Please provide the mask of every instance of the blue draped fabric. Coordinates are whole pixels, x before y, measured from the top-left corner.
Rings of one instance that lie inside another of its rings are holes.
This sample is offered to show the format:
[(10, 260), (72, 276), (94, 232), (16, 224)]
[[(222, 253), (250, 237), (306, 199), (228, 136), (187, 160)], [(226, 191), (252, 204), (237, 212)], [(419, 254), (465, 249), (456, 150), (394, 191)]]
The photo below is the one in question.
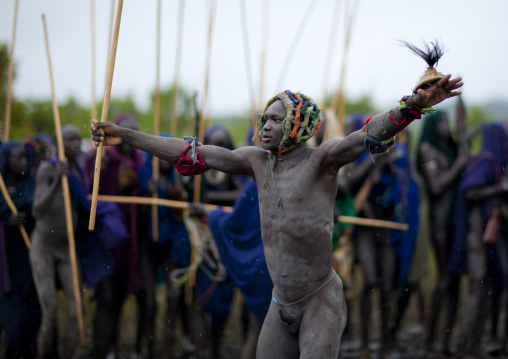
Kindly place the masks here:
[(417, 240), (419, 221), (419, 215), (418, 213), (420, 200), (418, 187), (412, 175), (413, 172), (410, 166), (410, 159), (407, 147), (397, 143), (394, 149), (401, 154), (395, 162), (395, 184), (393, 187), (393, 196), (396, 204), (395, 211), (395, 221), (401, 223), (407, 223), (410, 228), (406, 231), (402, 231), (396, 230), (392, 231), (392, 242), (396, 251), (398, 267), (395, 285), (397, 289), (403, 288), (408, 278), (415, 249)]
[[(470, 203), (466, 199), (465, 194), (470, 189), (491, 186), (499, 182), (501, 177), (501, 172), (507, 164), (506, 145), (507, 139), (505, 131), (501, 124), (493, 123), (482, 126), (483, 140), (482, 148), (479, 154), (472, 159), (466, 169), (460, 185), (457, 199), (454, 222), (455, 226), (454, 235), (448, 266), (448, 270), (452, 273), (461, 274), (465, 272), (466, 258), (467, 234), (469, 230), (469, 222), (468, 218), (470, 207)], [(480, 204), (485, 222), (490, 215), (492, 208), (492, 199), (485, 199)]]
[[(114, 267), (114, 261), (113, 254), (111, 250), (121, 242), (128, 238), (128, 234), (122, 220), (122, 214), (118, 207), (115, 203), (105, 202), (98, 202), (97, 205), (95, 230), (91, 232), (88, 230), (91, 202), (88, 198), (88, 188), (81, 168), (78, 163), (74, 163), (78, 171), (78, 175), (72, 171), (69, 171), (68, 176), (69, 189), (76, 209), (77, 209), (79, 217), (77, 228), (75, 232), (76, 246), (76, 251), (80, 266), (84, 285), (91, 288), (95, 287), (98, 283), (112, 274)], [(51, 163), (56, 166), (57, 161), (55, 158)]]
[(248, 308), (262, 324), (267, 313), (271, 298), (273, 286), (265, 260), (261, 236), (259, 208), (257, 187), (253, 180), (249, 179), (246, 183), (242, 193), (235, 203), (233, 213), (227, 213), (220, 209), (213, 211), (209, 213), (209, 224), (212, 231), (223, 262), (231, 279), (241, 292)]
[[(162, 206), (158, 206), (158, 225), (159, 239), (156, 243), (152, 240), (153, 236), (152, 232), (153, 230), (151, 225), (147, 226), (151, 245), (162, 248), (170, 241), (170, 250), (169, 254), (171, 263), (180, 268), (186, 267), (190, 265), (190, 255), (191, 249), (190, 242), (187, 230), (183, 221), (174, 217), (172, 208)], [(146, 159), (139, 172), (140, 193), (148, 193), (148, 183), (153, 175), (152, 161), (153, 157), (150, 153), (145, 153)], [(169, 199), (168, 186), (159, 186), (158, 190), (159, 198)], [(175, 182), (176, 171), (172, 165), (169, 175), (171, 185)], [(151, 223), (152, 214), (150, 210), (147, 223)], [(170, 135), (162, 134), (161, 137), (173, 137)]]

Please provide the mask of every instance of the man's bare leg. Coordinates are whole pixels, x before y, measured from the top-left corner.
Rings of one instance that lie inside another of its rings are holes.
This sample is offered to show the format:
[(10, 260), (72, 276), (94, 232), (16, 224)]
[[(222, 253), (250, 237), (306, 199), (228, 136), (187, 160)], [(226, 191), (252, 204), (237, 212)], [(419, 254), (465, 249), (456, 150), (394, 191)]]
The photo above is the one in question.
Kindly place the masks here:
[(285, 323), (280, 319), (278, 311), (278, 305), (272, 301), (271, 303), (260, 332), (256, 353), (256, 358), (262, 359), (277, 358), (283, 359), (286, 358), (297, 358), (299, 355), (299, 347), (298, 336), (294, 335), (289, 332)]
[(299, 334), (300, 344), (300, 359), (323, 358), (335, 359), (338, 358), (342, 334), (345, 328), (347, 319), (347, 307), (343, 291), (343, 284), (337, 274), (331, 282), (317, 292), (312, 296), (303, 316)]

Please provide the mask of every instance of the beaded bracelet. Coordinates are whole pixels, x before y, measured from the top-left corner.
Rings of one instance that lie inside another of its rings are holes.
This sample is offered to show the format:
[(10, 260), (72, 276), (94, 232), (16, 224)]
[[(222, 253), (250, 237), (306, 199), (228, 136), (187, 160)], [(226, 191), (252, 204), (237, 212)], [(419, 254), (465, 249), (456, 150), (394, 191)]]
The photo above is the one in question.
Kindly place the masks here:
[(378, 140), (370, 136), (367, 136), (364, 140), (364, 145), (368, 152), (372, 154), (376, 154), (386, 152), (395, 142), (395, 136), (392, 137), (386, 140)]

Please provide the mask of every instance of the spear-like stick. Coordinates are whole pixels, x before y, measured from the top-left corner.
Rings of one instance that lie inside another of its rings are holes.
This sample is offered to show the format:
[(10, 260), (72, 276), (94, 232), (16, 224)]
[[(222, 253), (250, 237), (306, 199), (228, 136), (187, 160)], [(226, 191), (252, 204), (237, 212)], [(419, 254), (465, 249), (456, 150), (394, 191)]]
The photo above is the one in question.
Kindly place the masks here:
[[(160, 136), (160, 86), (159, 82), (160, 76), (160, 41), (161, 19), (161, 0), (158, 0), (157, 5), (156, 41), (156, 80), (154, 102), (154, 136)], [(158, 224), (158, 205), (152, 205), (152, 233), (153, 239), (156, 243), (159, 239)], [(152, 164), (152, 169), (153, 177), (158, 189), (159, 181), (159, 158), (153, 155)], [(158, 190), (152, 194), (152, 198), (158, 198)]]
[(13, 22), (12, 41), (11, 39), (10, 52), (9, 64), (8, 77), (7, 87), (6, 102), (6, 111), (4, 131), (4, 142), (8, 142), (10, 135), (11, 113), (11, 96), (12, 86), (14, 67), (14, 52), (16, 29), (17, 22), (18, 4), (18, 0), (16, 0), (15, 3)]
[[(254, 87), (252, 77), (252, 69), (250, 60), (249, 37), (248, 38), (247, 24), (246, 7), (245, 0), (241, 0), (240, 3), (242, 30), (243, 35), (244, 51), (246, 64), (247, 80), (250, 98), (251, 120), (251, 125), (255, 132), (257, 122), (256, 109), (256, 104), (254, 91)], [(255, 136), (255, 140), (259, 143), (259, 136)]]
[(171, 133), (173, 136), (177, 136), (178, 110), (178, 95), (179, 79), (181, 58), (182, 48), (183, 30), (184, 8), (185, 3), (184, 0), (180, 0), (179, 7), (178, 27), (177, 38), (177, 45), (176, 54), (175, 69), (173, 87), (172, 106), (171, 129)]
[(346, 72), (347, 62), (348, 55), (352, 28), (357, 11), (360, 0), (355, 0), (353, 8), (352, 14), (349, 14), (349, 18), (347, 26), (343, 56), (342, 66), (340, 76), (339, 84), (339, 88), (337, 93), (332, 104), (332, 108), (334, 111), (334, 113), (338, 113), (337, 120), (338, 118), (339, 136), (344, 138), (344, 121), (346, 110), (345, 96), (344, 89), (344, 84)]
[[(179, 201), (157, 198), (126, 196), (101, 195), (97, 196), (100, 201), (124, 204), (151, 205), (155, 204), (171, 208), (189, 209), (196, 205), (185, 201)], [(342, 223), (348, 223), (363, 226), (395, 229), (404, 231), (409, 229), (408, 224), (394, 222), (390, 221), (348, 216), (338, 216), (337, 220)], [(221, 209), (225, 212), (229, 213), (233, 211), (233, 207), (227, 206), (220, 206), (200, 203), (199, 206), (207, 211), (212, 211), (217, 209)]]
[[(197, 137), (200, 142), (203, 142), (204, 136), (204, 117), (208, 94), (209, 85), (210, 69), (212, 42), (213, 25), (215, 13), (216, 4), (216, 0), (212, 0), (210, 11), (208, 30), (207, 52), (206, 59), (206, 64), (205, 81), (203, 95), (200, 112)], [(200, 202), (201, 180), (201, 176), (194, 176), (194, 195), (193, 202)]]
[[(81, 345), (85, 345), (84, 338), (84, 332), (83, 319), (81, 307), (81, 299), (79, 285), (77, 264), (72, 216), (71, 207), (71, 203), (68, 179), (66, 174), (62, 174), (61, 180), (64, 198), (66, 224), (69, 246), (69, 251), (71, 263), (74, 287), (74, 294), (76, 302), (77, 310), (78, 328), (80, 337)], [(60, 162), (66, 163), (67, 161), (64, 150), (63, 140), (59, 112), (55, 94), (55, 89), (49, 47), (49, 42), (45, 17), (43, 14), (42, 17), (47, 56), (50, 80), (51, 84), (52, 101), (56, 133), (58, 153)]]
[(112, 41), (114, 25), (115, 6), (116, 0), (111, 0), (110, 16), (109, 23), (108, 41), (107, 52), (107, 57), (106, 62), (107, 66), (106, 73), (106, 83), (107, 85), (107, 80), (109, 64), (111, 52)]
[[(17, 215), (18, 213), (17, 209), (12, 201), (12, 200), (9, 194), (2, 176), (0, 173), (0, 188), (6, 202), (10, 209), (13, 214)], [(28, 249), (30, 249), (30, 244), (29, 237), (24, 226), (20, 224), (19, 228), (24, 241)]]
[[(123, 0), (119, 0), (117, 8), (114, 33), (109, 62), (106, 90), (104, 96), (102, 111), (101, 122), (105, 122), (107, 120), (111, 91), (114, 69), (117, 48), (123, 2)], [(92, 197), (90, 214), (89, 229), (92, 232), (95, 228), (95, 221), (97, 205), (97, 198), (99, 186), (101, 162), (102, 158), (103, 142), (101, 142), (97, 149), (95, 166)]]
[(95, 39), (95, 0), (91, 0), (90, 4), (91, 8), (91, 90), (92, 102), (91, 119), (97, 119), (97, 112), (96, 89), (96, 61), (95, 46), (96, 48)]
[(341, 0), (335, 0), (335, 5), (332, 20), (332, 24), (330, 33), (327, 53), (325, 65), (323, 75), (323, 81), (321, 97), (321, 102), (324, 104), (326, 100), (327, 90), (328, 81), (330, 76), (330, 69), (334, 51), (336, 42), (337, 29), (339, 21), (340, 7)]
[[(13, 75), (14, 65), (14, 49), (16, 30), (18, 7), (18, 0), (16, 0), (15, 5), (13, 23), (13, 28), (11, 44), (10, 49), (10, 54), (8, 76), (7, 90), (6, 99), (6, 110), (4, 131), (4, 142), (8, 142), (10, 135), (11, 111), (11, 96)], [(0, 173), (0, 188), (6, 202), (11, 210), (15, 214), (19, 214), (8, 192), (3, 178)], [(20, 225), (19, 228), (24, 241), (28, 249), (30, 249), (30, 243), (28, 235), (23, 225)]]
[(263, 20), (262, 33), (262, 38), (260, 60), (260, 74), (258, 102), (258, 108), (261, 109), (264, 104), (265, 73), (266, 61), (267, 54), (269, 27), (269, 4), (268, 0), (263, 0), (263, 12), (262, 16)]
[(282, 87), (284, 84), (285, 79), (292, 60), (302, 34), (306, 26), (309, 22), (309, 18), (316, 7), (318, 0), (312, 0), (304, 13), (301, 21), (294, 35), (294, 37), (289, 49), (282, 67), (281, 71), (277, 85), (276, 92), (282, 91)]
[[(173, 208), (184, 209), (191, 209), (197, 205), (186, 201), (178, 201), (166, 199), (158, 198), (127, 196), (99, 195), (98, 196), (98, 201), (126, 204), (149, 205), (156, 205)], [(199, 203), (198, 206), (206, 211), (210, 211), (218, 209), (222, 209), (226, 212), (231, 212), (233, 209), (233, 207), (225, 206), (221, 206), (209, 204)]]

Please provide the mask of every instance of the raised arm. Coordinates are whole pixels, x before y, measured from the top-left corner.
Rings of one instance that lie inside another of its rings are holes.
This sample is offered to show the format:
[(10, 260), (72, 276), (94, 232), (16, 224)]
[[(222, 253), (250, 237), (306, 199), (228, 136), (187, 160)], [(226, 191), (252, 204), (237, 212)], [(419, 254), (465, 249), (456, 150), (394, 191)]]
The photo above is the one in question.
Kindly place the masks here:
[[(106, 146), (111, 145), (118, 145), (122, 143), (126, 143), (160, 158), (168, 161), (172, 163), (177, 163), (185, 149), (189, 146), (189, 142), (181, 139), (155, 136), (131, 129), (118, 126), (108, 122), (98, 122), (93, 119), (91, 128), (93, 141), (97, 144), (102, 141)], [(253, 156), (259, 156), (261, 149), (254, 147), (245, 147), (232, 151), (221, 147), (205, 145), (198, 147), (198, 151), (204, 161), (208, 167), (224, 172), (232, 174), (240, 174), (253, 175), (251, 163)], [(190, 158), (190, 152), (186, 155)]]
[(367, 121), (363, 128), (358, 131), (354, 132), (342, 140), (334, 140), (323, 143), (323, 148), (326, 156), (323, 163), (326, 167), (331, 166), (339, 168), (344, 165), (355, 160), (369, 148), (371, 153), (375, 153), (380, 149), (376, 146), (381, 146), (390, 140), (395, 135), (411, 123), (414, 119), (419, 118), (426, 109), (435, 105), (447, 99), (461, 94), (458, 90), (463, 84), (460, 77), (451, 80), (451, 75), (446, 75), (434, 84), (426, 88), (420, 88), (415, 94), (403, 100), (402, 99), (400, 104), (391, 110), (375, 115)]

